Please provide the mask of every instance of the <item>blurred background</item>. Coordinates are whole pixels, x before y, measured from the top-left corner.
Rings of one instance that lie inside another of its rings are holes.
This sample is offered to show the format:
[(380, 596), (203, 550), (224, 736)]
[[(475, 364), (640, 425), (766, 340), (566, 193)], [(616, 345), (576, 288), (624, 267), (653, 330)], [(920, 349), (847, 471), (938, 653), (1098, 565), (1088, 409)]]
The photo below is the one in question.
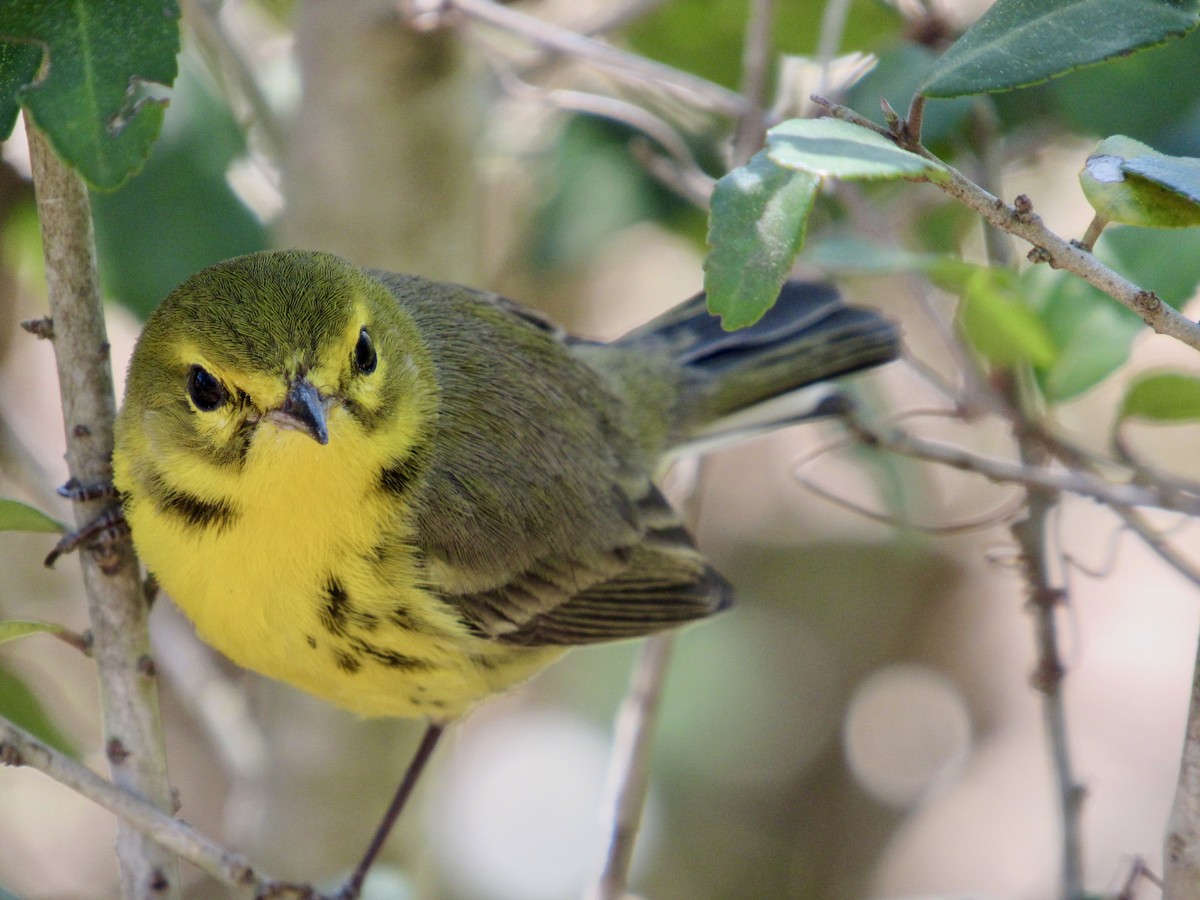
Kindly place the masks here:
[[(1032, 689), (1033, 629), (1009, 529), (1021, 494), (983, 479), (851, 448), (837, 427), (818, 422), (718, 452), (679, 482), (701, 546), (738, 589), (737, 608), (678, 637), (656, 738), (648, 808), (630, 890), (644, 898), (1045, 898), (1056, 893), (1059, 825), (1039, 697)], [(185, 274), (232, 255), (272, 246), (334, 250), (355, 262), (472, 284), (533, 304), (587, 337), (612, 338), (701, 288), (705, 219), (687, 188), (724, 173), (730, 122), (718, 112), (474, 22), (408, 18), (379, 0), (185, 0), (182, 65), (161, 138), (144, 170), (117, 193), (93, 197), (115, 367), (122, 370), (142, 318)], [(579, 897), (607, 842), (599, 808), (615, 713), (639, 647), (631, 644), (579, 649), (524, 688), (485, 706), (453, 729), (385, 853), (372, 896), (534, 900)], [(337, 884), (361, 854), (421, 732), (420, 723), (363, 721), (236, 669), (197, 642), (187, 621), (164, 599), (152, 613), (171, 769), (185, 819), (281, 878)], [(1070, 747), (1087, 792), (1083, 822), (1087, 886), (1117, 892), (1139, 855), (1157, 870), (1180, 750), (1197, 633), (1196, 590), (1145, 550), (1104, 507), (1068, 498), (1055, 520), (1056, 575), (1070, 590), (1062, 621)], [(925, 134), (934, 148), (1008, 198), (1024, 191), (1058, 234), (1080, 236), (1091, 216), (1074, 177), (1096, 139), (1120, 131), (1168, 153), (1200, 155), (1199, 46), (1195, 37), (1004, 96), (930, 104)], [(915, 251), (984, 252), (979, 223), (929, 187), (900, 184), (834, 190), (820, 200), (801, 267), (903, 322), (909, 358), (847, 387), (873, 415), (911, 413), (914, 431), (988, 456), (1016, 458), (1005, 424), (984, 414), (955, 419), (945, 386), (962, 383), (951, 323), (956, 300), (902, 274), (847, 265), (847, 234)], [(781, 114), (803, 111), (818, 88), (875, 117), (881, 94), (902, 111), (930, 58), (987, 3), (777, 0), (769, 95)], [(0, 175), (0, 490), (68, 520), (71, 511), (52, 491), (67, 478), (51, 348), (20, 331), (17, 322), (46, 314), (40, 250), (24, 138), (19, 131), (4, 145)], [(0, 888), (30, 899), (116, 896), (110, 816), (33, 771), (3, 768), (0, 772)], [(748, 6), (743, 0), (527, 0), (515, 9), (738, 89)], [(92, 665), (67, 646), (36, 636), (0, 650), (0, 711), (104, 770)], [(87, 626), (74, 560), (44, 571), (47, 536), (0, 534), (0, 614)], [(1183, 345), (1145, 333), (1119, 375), (1057, 408), (1057, 426), (1083, 445), (1104, 449), (1122, 384), (1140, 370), (1195, 361)], [(1130, 435), (1147, 458), (1188, 472), (1198, 434), (1184, 426)], [(1194, 230), (1178, 233), (1146, 283), (1200, 254)], [(1200, 551), (1193, 523), (1155, 518), (1183, 553)], [(185, 866), (191, 898), (223, 896), (223, 888)]]

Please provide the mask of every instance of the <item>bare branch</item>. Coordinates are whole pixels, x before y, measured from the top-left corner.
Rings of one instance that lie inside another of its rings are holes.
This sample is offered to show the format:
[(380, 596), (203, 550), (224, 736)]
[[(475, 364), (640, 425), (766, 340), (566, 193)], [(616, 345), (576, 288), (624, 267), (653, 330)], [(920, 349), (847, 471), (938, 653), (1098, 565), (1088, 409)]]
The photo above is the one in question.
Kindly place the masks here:
[(1184, 742), (1178, 778), (1164, 846), (1163, 900), (1190, 900), (1200, 895), (1200, 646), (1198, 646)]
[(1200, 516), (1200, 497), (1165, 485), (1115, 484), (1085, 472), (1053, 469), (1047, 466), (1005, 461), (977, 455), (953, 446), (916, 438), (896, 428), (884, 431), (866, 424), (850, 413), (846, 422), (858, 438), (866, 444), (911, 457), (937, 463), (977, 474), (997, 483), (1014, 483), (1053, 493), (1065, 492), (1086, 496), (1114, 507), (1149, 507), (1166, 509)]
[(762, 148), (765, 138), (764, 110), (766, 106), (766, 90), (771, 58), (774, 0), (752, 0), (743, 45), (741, 91), (749, 107), (738, 119), (733, 142), (732, 161), (735, 166), (744, 164)]
[(595, 65), (623, 79), (655, 86), (668, 91), (701, 108), (712, 110), (731, 117), (740, 117), (748, 111), (750, 105), (740, 95), (712, 82), (638, 55), (621, 50), (595, 38), (587, 37), (549, 22), (487, 0), (445, 0), (444, 8), (517, 35), (534, 43)]
[(218, 83), (238, 118), (238, 123), (244, 133), (250, 133), (256, 126), (263, 139), (266, 152), (276, 163), (283, 159), (283, 149), (286, 141), (284, 129), (241, 52), (221, 21), (219, 0), (185, 0), (184, 9), (189, 23), (209, 72)]
[[(1020, 547), (1022, 564), (1030, 595), (1030, 605), (1034, 615), (1038, 659), (1032, 680), (1035, 688), (1041, 693), (1044, 722), (1059, 799), (1061, 838), (1060, 876), (1063, 900), (1078, 900), (1083, 897), (1081, 815), (1084, 791), (1073, 775), (1062, 686), (1066, 671), (1058, 646), (1057, 610), (1065, 601), (1065, 590), (1052, 585), (1048, 559), (1047, 519), (1058, 500), (1054, 495), (1040, 489), (1030, 489), (1027, 516), (1012, 526), (1012, 532)], [(1029, 463), (1037, 464), (1036, 452), (1031, 442), (1022, 442), (1023, 458)]]
[(249, 863), (239, 856), (220, 847), (178, 819), (103, 778), (4, 719), (0, 717), (0, 762), (8, 766), (25, 766), (36, 769), (114, 814), (118, 821), (136, 829), (173, 859), (176, 854), (224, 883), (235, 887), (266, 886), (271, 882), (258, 879)]
[(652, 636), (644, 643), (635, 668), (630, 689), (617, 715), (606, 795), (606, 821), (611, 822), (611, 838), (597, 878), (585, 894), (586, 900), (618, 900), (623, 897), (644, 806), (649, 774), (650, 747), (662, 688), (674, 641), (674, 634), (666, 633)]
[[(88, 193), (79, 175), (59, 160), (48, 142), (27, 116), (26, 120), (44, 254), (50, 314), (54, 324), (53, 343), (62, 398), (67, 460), (71, 477), (82, 486), (110, 483), (115, 401), (108, 344), (98, 282)], [(138, 565), (128, 541), (117, 541), (100, 552), (90, 548), (79, 554), (93, 635), (92, 652), (97, 665), (105, 733), (104, 742), (114, 783), (167, 811), (173, 802), (168, 778)], [(178, 865), (172, 855), (123, 822), (118, 822), (117, 852), (125, 898), (169, 898), (179, 896)], [(114, 508), (114, 500), (105, 498), (75, 503), (76, 523), (82, 527)]]

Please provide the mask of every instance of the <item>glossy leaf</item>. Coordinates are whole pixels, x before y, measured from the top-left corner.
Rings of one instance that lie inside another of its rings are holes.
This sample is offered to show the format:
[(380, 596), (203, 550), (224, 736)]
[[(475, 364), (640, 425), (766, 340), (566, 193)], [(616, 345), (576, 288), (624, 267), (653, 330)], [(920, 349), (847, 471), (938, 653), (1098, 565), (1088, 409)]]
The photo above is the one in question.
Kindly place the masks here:
[(951, 97), (1012, 89), (1041, 82), (1071, 70), (1161, 43), (1191, 31), (1197, 24), (1197, 0), (997, 0), (967, 32), (942, 55), (921, 86), (921, 92), (930, 97)]
[(1134, 418), (1162, 422), (1174, 422), (1200, 420), (1200, 377), (1183, 373), (1163, 372), (1141, 377), (1130, 386), (1123, 400), (1120, 413), (1121, 420)]
[(1165, 155), (1136, 140), (1120, 135), (1102, 140), (1087, 160), (1079, 178), (1084, 194), (1097, 213), (1108, 221), (1145, 227), (1170, 228), (1200, 225), (1200, 159)]
[(16, 500), (0, 498), (0, 531), (15, 531), (49, 533), (63, 533), (68, 530), (66, 526), (33, 507)]
[(772, 161), (781, 166), (822, 176), (831, 176), (847, 180), (861, 180), (915, 178), (933, 181), (945, 180), (949, 175), (941, 164), (900, 148), (882, 135), (857, 125), (831, 118), (789, 120), (768, 130), (766, 151)]
[(11, 136), (20, 108), (16, 92), (34, 79), (43, 53), (37, 46), (4, 42), (0, 40), (0, 141), (6, 140)]
[(722, 327), (732, 330), (752, 325), (773, 305), (802, 245), (806, 223), (820, 180), (814, 175), (777, 166), (762, 151), (745, 166), (735, 169), (719, 180), (712, 195), (708, 238), (711, 250), (705, 262), (705, 287), (710, 311), (722, 317)]
[[(16, 88), (15, 98), (47, 136), (58, 155), (97, 189), (114, 189), (141, 167), (162, 125), (164, 100), (147, 97), (147, 84), (170, 86), (176, 76), (176, 56), (179, 50), (179, 10), (176, 0), (122, 0), (103, 4), (70, 0), (43, 0), (31, 2), (0, 4), (0, 41), (41, 48), (42, 56), (36, 78)], [(11, 92), (0, 103), (11, 103)]]

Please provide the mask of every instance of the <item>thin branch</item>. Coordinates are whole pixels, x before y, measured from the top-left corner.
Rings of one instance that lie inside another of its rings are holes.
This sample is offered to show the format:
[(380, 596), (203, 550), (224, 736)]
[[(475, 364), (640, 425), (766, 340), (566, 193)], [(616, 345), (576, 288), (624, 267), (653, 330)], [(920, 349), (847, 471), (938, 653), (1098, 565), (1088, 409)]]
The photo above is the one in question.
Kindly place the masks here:
[(1072, 493), (1091, 498), (1114, 507), (1145, 507), (1166, 509), (1191, 515), (1200, 515), (1200, 497), (1158, 485), (1114, 484), (1094, 475), (1075, 471), (1060, 471), (1047, 466), (999, 460), (974, 454), (957, 447), (914, 437), (898, 429), (883, 430), (867, 425), (851, 413), (845, 421), (861, 442), (907, 456), (937, 463), (976, 474), (998, 483), (1014, 483), (1053, 493)]
[(1200, 644), (1198, 644), (1185, 736), (1175, 794), (1164, 844), (1163, 900), (1191, 900), (1200, 895)]
[(774, 15), (774, 0), (752, 0), (746, 28), (743, 47), (741, 92), (749, 107), (738, 119), (733, 142), (732, 161), (734, 166), (743, 165), (762, 148), (765, 140), (765, 127), (764, 114), (772, 45), (772, 27)]
[(649, 775), (650, 748), (663, 684), (674, 642), (674, 634), (664, 633), (650, 637), (643, 645), (633, 674), (631, 686), (618, 713), (607, 784), (605, 808), (608, 812), (604, 820), (611, 823), (611, 838), (595, 881), (584, 894), (585, 900), (618, 900), (625, 895), (628, 874), (644, 807)]
[(284, 129), (241, 52), (220, 20), (220, 0), (185, 0), (185, 13), (209, 71), (219, 85), (238, 117), (238, 123), (244, 133), (250, 133), (256, 125), (268, 154), (275, 163), (283, 159), (286, 140)]
[(830, 88), (831, 83), (830, 75), (833, 62), (841, 46), (850, 5), (850, 0), (830, 0), (826, 3), (823, 11), (816, 55), (816, 62), (820, 72), (816, 93), (824, 95)]
[(228, 886), (254, 889), (256, 896), (309, 898), (315, 900), (319, 895), (307, 888), (282, 884), (257, 875), (249, 862), (239, 855), (221, 847), (182, 821), (110, 782), (0, 716), (0, 764), (8, 766), (25, 766), (39, 771), (114, 814), (118, 821), (134, 828), (173, 858), (177, 855)]
[[(62, 397), (67, 462), (71, 477), (81, 485), (110, 483), (115, 402), (108, 343), (99, 290), (88, 193), (80, 176), (58, 159), (48, 142), (27, 116), (26, 122), (41, 231), (55, 354)], [(173, 799), (168, 778), (138, 565), (127, 540), (79, 553), (93, 637), (92, 652), (97, 665), (105, 735), (104, 743), (114, 783), (165, 810), (172, 809)], [(118, 822), (117, 852), (125, 898), (168, 898), (180, 896), (176, 858), (123, 822)], [(75, 503), (76, 523), (82, 527), (114, 508), (110, 498)]]
[[(1029, 590), (1031, 607), (1034, 615), (1038, 660), (1032, 680), (1035, 688), (1041, 693), (1044, 722), (1059, 799), (1061, 838), (1060, 875), (1062, 900), (1080, 900), (1083, 896), (1082, 865), (1082, 844), (1080, 818), (1084, 792), (1074, 776), (1070, 753), (1062, 684), (1066, 671), (1058, 647), (1057, 609), (1065, 600), (1065, 590), (1052, 585), (1048, 557), (1047, 520), (1057, 501), (1055, 494), (1032, 487), (1028, 494), (1028, 511), (1026, 517), (1012, 526), (1012, 533), (1020, 548), (1022, 565)], [(1026, 465), (1040, 465), (1042, 451), (1033, 441), (1020, 441), (1023, 461)]]
[(492, 70), (501, 86), (515, 97), (545, 103), (560, 109), (596, 116), (626, 125), (641, 132), (661, 146), (682, 170), (703, 172), (683, 137), (665, 120), (650, 112), (643, 106), (621, 99), (583, 91), (555, 88), (544, 88), (531, 84), (506, 67), (493, 61)]
[(517, 35), (534, 43), (595, 65), (623, 79), (652, 85), (671, 92), (703, 109), (709, 109), (734, 118), (744, 115), (749, 107), (745, 99), (738, 94), (712, 82), (638, 55), (621, 50), (595, 38), (590, 38), (543, 20), (487, 0), (444, 0), (445, 8)]
[(1128, 528), (1136, 534), (1150, 550), (1177, 572), (1192, 583), (1194, 587), (1200, 588), (1200, 569), (1182, 554), (1170, 543), (1136, 511), (1124, 506), (1114, 505), (1113, 509), (1123, 520)]
[(1154, 331), (1177, 339), (1195, 349), (1200, 350), (1200, 325), (1165, 303), (1153, 292), (1141, 288), (1101, 262), (1091, 253), (1050, 231), (1033, 211), (1027, 200), (1019, 207), (1005, 203), (939, 159), (918, 142), (906, 141), (903, 134), (893, 134), (849, 109), (815, 95), (813, 100), (837, 118), (852, 122), (893, 139), (903, 148), (940, 163), (949, 177), (933, 184), (979, 214), (991, 224), (1032, 244), (1034, 258), (1075, 274), (1134, 312)]

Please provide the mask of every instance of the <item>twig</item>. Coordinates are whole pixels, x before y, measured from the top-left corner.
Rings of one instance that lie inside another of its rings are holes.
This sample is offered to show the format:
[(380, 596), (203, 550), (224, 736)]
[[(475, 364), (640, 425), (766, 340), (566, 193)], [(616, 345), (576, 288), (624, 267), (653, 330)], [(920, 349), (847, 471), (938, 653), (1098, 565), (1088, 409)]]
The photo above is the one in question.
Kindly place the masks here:
[(826, 3), (823, 11), (816, 54), (816, 62), (820, 73), (815, 93), (823, 95), (830, 89), (830, 76), (831, 68), (842, 42), (851, 0), (830, 0)]
[(8, 766), (26, 766), (42, 773), (113, 813), (118, 821), (134, 828), (172, 857), (177, 856), (188, 861), (206, 873), (230, 886), (253, 889), (257, 896), (284, 896), (316, 898), (320, 895), (308, 888), (282, 884), (259, 876), (244, 858), (219, 846), (187, 824), (101, 777), (0, 716), (0, 764)]
[(1086, 496), (1114, 507), (1143, 507), (1160, 508), (1200, 516), (1200, 497), (1174, 490), (1168, 487), (1132, 484), (1114, 484), (1091, 474), (1075, 471), (1059, 471), (1046, 466), (1004, 461), (977, 455), (953, 446), (914, 437), (898, 429), (881, 430), (867, 425), (851, 413), (847, 418), (847, 423), (856, 436), (866, 444), (915, 458), (937, 463), (977, 474), (997, 483), (1009, 482), (1057, 494), (1065, 492)]
[[(53, 342), (62, 397), (67, 462), (71, 477), (83, 485), (110, 482), (115, 403), (108, 344), (99, 291), (89, 201), (82, 178), (58, 159), (46, 139), (26, 115), (54, 338)], [(172, 806), (142, 594), (137, 562), (127, 540), (108, 546), (102, 554), (90, 550), (80, 553), (100, 686), (106, 751), (114, 783), (166, 811)], [(179, 896), (178, 866), (174, 856), (123, 822), (118, 822), (117, 852), (125, 898), (167, 898)], [(112, 507), (112, 499), (75, 503), (75, 518), (81, 527)]]
[(1154, 331), (1177, 339), (1195, 349), (1200, 350), (1200, 326), (1164, 302), (1153, 292), (1141, 288), (1101, 262), (1091, 253), (1050, 231), (1030, 207), (1020, 209), (997, 198), (939, 159), (918, 142), (906, 141), (902, 133), (894, 134), (845, 107), (814, 95), (813, 100), (834, 116), (888, 136), (904, 148), (939, 163), (948, 175), (946, 180), (935, 182), (936, 186), (976, 212), (991, 224), (1032, 244), (1036, 259), (1075, 274), (1137, 314)]
[(604, 821), (611, 822), (611, 838), (595, 881), (584, 894), (585, 900), (619, 900), (624, 894), (645, 800), (649, 774), (650, 747), (662, 688), (674, 641), (674, 634), (666, 633), (650, 637), (644, 643), (635, 668), (630, 689), (618, 713), (608, 776), (604, 809), (609, 812)]
[(575, 58), (585, 60), (623, 79), (651, 84), (681, 96), (692, 104), (736, 118), (746, 113), (749, 107), (745, 99), (738, 94), (712, 82), (638, 55), (621, 50), (599, 40), (587, 37), (545, 21), (487, 0), (445, 0), (445, 7)]
[(766, 106), (766, 88), (771, 58), (774, 0), (752, 0), (746, 27), (743, 47), (741, 92), (749, 107), (738, 119), (733, 141), (732, 162), (734, 166), (744, 165), (763, 146), (765, 139), (764, 111)]
[(1198, 645), (1185, 736), (1175, 794), (1164, 844), (1163, 900), (1191, 900), (1200, 895), (1200, 795), (1200, 645)]
[(684, 199), (702, 210), (708, 209), (715, 183), (714, 179), (698, 167), (684, 167), (679, 165), (676, 159), (656, 153), (648, 139), (636, 138), (631, 143), (630, 150), (633, 157), (654, 178)]
[(237, 114), (242, 132), (249, 133), (253, 126), (257, 126), (262, 137), (267, 154), (277, 163), (283, 159), (286, 140), (283, 128), (243, 55), (235, 45), (220, 19), (220, 0), (185, 0), (184, 9), (208, 69)]
[(543, 88), (529, 83), (499, 63), (493, 63), (492, 70), (501, 86), (516, 97), (546, 103), (561, 109), (588, 114), (623, 124), (639, 131), (660, 145), (682, 170), (703, 172), (684, 138), (667, 122), (640, 105), (618, 98), (605, 96), (583, 91), (555, 88)]
[[(1081, 900), (1083, 894), (1080, 816), (1084, 792), (1074, 777), (1070, 754), (1064, 702), (1061, 686), (1066, 670), (1059, 654), (1056, 617), (1058, 608), (1065, 600), (1065, 591), (1052, 585), (1048, 559), (1047, 521), (1058, 500), (1055, 495), (1043, 489), (1031, 488), (1028, 493), (1028, 511), (1026, 517), (1013, 525), (1011, 530), (1020, 548), (1022, 565), (1028, 586), (1034, 618), (1038, 660), (1032, 680), (1035, 688), (1041, 693), (1044, 720), (1059, 797), (1060, 824), (1062, 833), (1060, 866), (1061, 896), (1066, 900)], [(1033, 441), (1026, 438), (1019, 440), (1023, 462), (1027, 465), (1040, 465), (1045, 451)]]

